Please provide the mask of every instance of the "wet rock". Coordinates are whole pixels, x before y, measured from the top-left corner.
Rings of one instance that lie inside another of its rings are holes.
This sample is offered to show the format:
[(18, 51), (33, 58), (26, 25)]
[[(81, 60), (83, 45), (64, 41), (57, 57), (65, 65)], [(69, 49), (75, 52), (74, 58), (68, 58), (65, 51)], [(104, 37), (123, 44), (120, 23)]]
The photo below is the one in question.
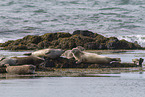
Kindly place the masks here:
[(48, 48), (55, 48), (66, 49), (70, 49), (74, 48), (78, 46), (82, 46), (83, 47), (87, 50), (88, 49), (92, 50), (103, 49), (139, 49), (143, 48), (138, 44), (136, 43), (132, 43), (125, 40), (119, 40), (115, 37), (113, 37), (107, 38), (102, 35), (95, 33), (92, 32), (87, 30), (77, 30), (72, 33), (74, 34), (58, 32), (56, 33), (47, 33), (41, 36), (34, 35), (30, 35), (26, 36), (22, 39), (20, 39), (13, 41), (8, 41), (4, 43), (0, 43), (0, 46), (7, 50), (32, 50)]
[(52, 45), (58, 48), (65, 49), (70, 49), (74, 48), (78, 46), (80, 46), (84, 47), (84, 44), (88, 42), (95, 41), (93, 40), (95, 39), (84, 36), (76, 35), (71, 36), (73, 37), (65, 38), (61, 38), (56, 41), (54, 41), (53, 40)]
[(59, 57), (61, 58), (53, 59), (47, 58), (45, 61), (45, 66), (48, 67), (62, 68), (76, 68), (77, 66), (75, 59), (72, 58), (70, 59)]
[(26, 45), (22, 44), (18, 44), (20, 45), (9, 45), (5, 47), (4, 48), (4, 49), (13, 50), (27, 50), (28, 49)]
[(110, 37), (108, 41), (107, 40), (106, 45), (107, 49), (118, 49), (119, 47), (119, 40), (115, 37)]
[(32, 43), (37, 44), (42, 41), (42, 40), (41, 36), (39, 36), (33, 35), (35, 36), (31, 35), (29, 35), (23, 38), (23, 43)]
[(48, 48), (50, 45), (51, 47), (51, 43), (45, 40), (40, 42), (39, 42), (37, 46), (38, 46), (38, 49)]
[(119, 43), (119, 48), (126, 49), (141, 49), (141, 46), (137, 44), (129, 42), (125, 40), (120, 40)]
[(29, 50), (33, 50), (38, 48), (38, 45), (33, 43), (30, 43), (26, 44), (27, 49)]
[(2, 66), (4, 67), (0, 67), (0, 73), (6, 73), (6, 66)]
[(92, 50), (99, 49), (100, 44), (96, 42), (87, 42), (89, 43), (85, 43), (84, 48), (87, 49)]
[(61, 38), (56, 41), (53, 41), (52, 44), (54, 47), (54, 48), (57, 47), (55, 48), (67, 49), (71, 49), (77, 46), (76, 45), (76, 44), (74, 39), (72, 38)]
[(91, 37), (95, 37), (95, 34), (93, 32), (86, 30), (77, 30), (73, 32), (73, 35), (79, 35)]
[(91, 68), (106, 67), (112, 67), (110, 65), (106, 64), (95, 64), (83, 63), (77, 64), (75, 59), (73, 58), (69, 59), (61, 57), (56, 59), (52, 59), (48, 58), (50, 59), (47, 58), (44, 63), (45, 63), (46, 68), (47, 67), (51, 67), (52, 69), (52, 67), (57, 68)]
[(41, 36), (43, 40), (51, 41), (56, 40), (60, 38), (72, 37), (70, 36), (73, 36), (69, 33), (58, 32), (56, 33), (47, 33)]

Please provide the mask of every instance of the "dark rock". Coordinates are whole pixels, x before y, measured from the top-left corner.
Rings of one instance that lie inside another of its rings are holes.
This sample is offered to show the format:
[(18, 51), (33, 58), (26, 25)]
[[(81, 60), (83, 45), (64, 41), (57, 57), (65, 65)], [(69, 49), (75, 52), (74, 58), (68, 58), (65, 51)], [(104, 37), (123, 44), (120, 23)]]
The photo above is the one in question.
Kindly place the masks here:
[(61, 38), (52, 42), (52, 45), (58, 48), (65, 49), (71, 49), (78, 46), (82, 46), (83, 47), (85, 43), (93, 41), (93, 39), (85, 36), (75, 35), (71, 36), (73, 37), (65, 38)]
[(4, 43), (1, 43), (0, 47), (1, 45), (1, 47), (5, 47), (14, 42), (13, 40), (10, 40)]
[(106, 45), (107, 49), (118, 49), (119, 47), (119, 40), (115, 37), (110, 37), (108, 41), (107, 40)]
[(99, 49), (107, 49), (106, 44), (105, 43), (101, 43), (99, 47)]
[(43, 40), (51, 41), (56, 40), (60, 38), (72, 37), (70, 36), (73, 36), (69, 33), (58, 32), (56, 33), (47, 33), (41, 36)]
[(141, 49), (141, 46), (137, 44), (129, 42), (125, 40), (120, 40), (119, 43), (119, 48), (126, 49)]
[(0, 67), (0, 73), (6, 73), (6, 66), (2, 67)]
[(92, 32), (87, 30), (77, 30), (73, 32), (73, 35), (81, 35), (90, 37), (94, 37), (96, 35)]
[(6, 47), (4, 47), (4, 49), (15, 50), (27, 50), (27, 46), (22, 44), (18, 44), (20, 45), (9, 45)]
[(45, 40), (38, 43), (38, 49), (49, 48), (47, 47), (51, 46), (50, 42), (49, 42)]
[(29, 50), (33, 50), (38, 48), (37, 44), (31, 43), (27, 43), (29, 44), (26, 44), (27, 49)]
[(61, 38), (56, 41), (53, 41), (52, 44), (54, 46), (57, 48), (66, 49), (71, 49), (77, 46), (76, 45), (76, 44), (74, 39), (70, 38)]
[(76, 68), (77, 66), (78, 65), (74, 62), (76, 62), (75, 59), (68, 59), (60, 57), (61, 58), (53, 59), (47, 58), (45, 62), (45, 66), (47, 67), (51, 67), (62, 68)]
[(4, 48), (2, 49), (13, 50), (33, 50), (47, 48), (54, 48), (69, 49), (76, 48), (74, 47), (80, 46), (84, 47), (86, 50), (89, 49), (93, 50), (102, 49), (139, 49), (143, 48), (138, 44), (136, 43), (132, 43), (125, 40), (119, 40), (115, 37), (113, 37), (107, 38), (99, 34), (91, 32), (92, 31), (84, 30), (76, 30), (78, 31), (74, 31), (72, 35), (69, 33), (60, 33), (62, 32), (54, 33), (47, 33), (41, 36), (31, 35), (29, 35), (23, 38), (24, 39), (20, 39), (13, 41), (8, 41), (4, 43), (0, 43), (0, 46)]
[(87, 49), (92, 50), (99, 49), (100, 44), (96, 42), (87, 42), (89, 43), (85, 43), (84, 48)]
[(29, 35), (23, 38), (25, 44), (26, 43), (32, 43), (37, 44), (42, 41), (42, 40), (41, 36), (39, 36), (33, 35), (35, 36), (31, 35)]

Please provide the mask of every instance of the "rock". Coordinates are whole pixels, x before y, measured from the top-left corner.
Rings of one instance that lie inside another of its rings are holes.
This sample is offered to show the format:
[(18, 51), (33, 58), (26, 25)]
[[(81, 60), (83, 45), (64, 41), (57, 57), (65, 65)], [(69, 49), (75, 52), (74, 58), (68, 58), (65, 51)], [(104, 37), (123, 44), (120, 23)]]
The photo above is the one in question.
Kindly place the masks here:
[(84, 48), (87, 49), (92, 50), (99, 49), (100, 44), (96, 42), (87, 42), (89, 43), (85, 43)]
[(76, 47), (75, 39), (71, 38), (61, 38), (55, 41), (52, 41), (52, 46), (53, 44), (54, 48), (57, 47), (55, 48), (67, 49), (71, 49), (75, 47)]
[(48, 48), (50, 45), (51, 47), (51, 43), (45, 40), (38, 43), (38, 49)]
[(46, 67), (50, 67), (63, 68), (73, 68), (77, 67), (77, 63), (76, 65), (75, 61), (76, 63), (75, 59), (72, 58), (70, 59), (59, 57), (61, 58), (53, 59), (47, 58), (45, 61), (45, 65)]
[(73, 35), (81, 35), (90, 37), (94, 37), (96, 35), (92, 32), (87, 30), (77, 30), (73, 32)]
[(73, 36), (69, 33), (58, 32), (56, 33), (47, 33), (41, 36), (43, 40), (51, 41), (56, 40), (60, 38), (65, 38)]
[(107, 40), (106, 45), (107, 49), (118, 49), (119, 47), (119, 40), (115, 37), (110, 37), (108, 41)]
[(2, 66), (4, 67), (0, 67), (0, 73), (6, 73), (6, 66)]
[(141, 49), (142, 47), (140, 45), (129, 42), (125, 40), (120, 40), (119, 43), (119, 48), (126, 49)]
[(54, 33), (47, 33), (41, 36), (34, 35), (30, 35), (26, 36), (22, 39), (20, 39), (13, 41), (8, 41), (4, 43), (0, 43), (0, 46), (4, 48), (2, 49), (9, 50), (32, 50), (48, 48), (57, 48), (66, 50), (67, 49), (71, 49), (75, 47), (80, 46), (84, 47), (86, 50), (89, 49), (93, 50), (102, 49), (139, 49), (143, 48), (138, 44), (136, 43), (132, 43), (125, 40), (119, 40), (115, 37), (113, 37), (107, 38), (99, 34), (91, 32), (92, 31), (84, 30), (77, 30), (72, 33), (74, 34), (60, 32)]
[(31, 35), (29, 35), (23, 38), (24, 41), (22, 42), (27, 43), (32, 43), (37, 44), (42, 41), (42, 40), (41, 36), (39, 36), (33, 35), (35, 36)]

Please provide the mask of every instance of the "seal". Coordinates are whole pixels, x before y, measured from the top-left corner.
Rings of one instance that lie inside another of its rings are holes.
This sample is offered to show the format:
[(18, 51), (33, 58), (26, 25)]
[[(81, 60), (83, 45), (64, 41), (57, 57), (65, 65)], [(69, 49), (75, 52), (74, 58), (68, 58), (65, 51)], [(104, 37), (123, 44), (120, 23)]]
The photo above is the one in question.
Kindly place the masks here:
[[(73, 57), (72, 50), (67, 50), (61, 55), (64, 57), (68, 59), (74, 58)], [(84, 51), (85, 50), (82, 46), (78, 46), (75, 48), (81, 50), (79, 51)]]
[(6, 66), (5, 65), (5, 64), (9, 64), (11, 66), (15, 66), (16, 65), (16, 61), (18, 60), (11, 58), (6, 58), (1, 61), (0, 62), (0, 67)]
[(114, 61), (120, 61), (120, 59), (118, 58), (112, 58), (104, 56), (99, 55), (94, 53), (90, 53), (82, 51), (81, 51), (78, 49), (74, 48), (73, 50), (72, 48), (72, 53), (75, 59), (76, 61), (77, 59), (77, 63), (82, 63), (80, 62), (87, 63), (102, 64), (109, 64)]
[(22, 65), (20, 66), (7, 66), (6, 71), (8, 72), (6, 73), (19, 74), (30, 74), (35, 73), (35, 71), (36, 67), (33, 65)]
[(16, 65), (20, 65), (29, 64), (35, 65), (36, 67), (40, 67), (39, 66), (41, 63), (42, 65), (45, 60), (42, 58), (34, 56), (28, 56), (24, 57), (12, 57), (13, 60), (16, 60)]
[(64, 50), (58, 49), (41, 49), (43, 50), (39, 50), (28, 54), (23, 54), (26, 55), (30, 55), (39, 57), (43, 57), (54, 58), (52, 59), (60, 57), (64, 52)]
[(39, 67), (40, 64), (43, 64), (44, 60), (43, 58), (32, 56), (28, 56), (26, 57), (16, 57), (6, 58), (1, 61), (0, 62), (0, 67), (2, 67), (6, 64), (9, 64), (10, 66), (14, 66), (27, 64), (31, 64), (37, 66), (35, 67)]
[(62, 57), (69, 59), (73, 58), (72, 50), (66, 50), (62, 55)]

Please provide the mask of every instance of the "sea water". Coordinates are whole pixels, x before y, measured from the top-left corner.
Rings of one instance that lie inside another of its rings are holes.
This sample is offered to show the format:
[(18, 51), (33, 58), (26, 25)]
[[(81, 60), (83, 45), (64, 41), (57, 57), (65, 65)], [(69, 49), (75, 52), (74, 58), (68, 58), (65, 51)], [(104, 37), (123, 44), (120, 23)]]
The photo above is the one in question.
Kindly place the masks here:
[(73, 77), (46, 77), (42, 78), (24, 79), (18, 79), (4, 80), (0, 80), (0, 93), (1, 97), (144, 97), (145, 93), (144, 91), (145, 89), (145, 74), (130, 74), (126, 76), (126, 75), (123, 74), (118, 77)]
[[(56, 32), (69, 32), (71, 33), (75, 30), (89, 30), (103, 35), (108, 37), (112, 36), (116, 36), (120, 39), (125, 39), (132, 42), (136, 42), (137, 41), (140, 45), (145, 47), (145, 10), (145, 0), (0, 0), (0, 43), (11, 40), (22, 38), (27, 35), (41, 35), (45, 33)], [(134, 72), (127, 73), (121, 72), (120, 74), (116, 74), (98, 75), (101, 77), (44, 77), (40, 78), (32, 77), (27, 79), (25, 78), (17, 79), (19, 78), (3, 80), (5, 79), (0, 79), (0, 97), (144, 97), (145, 93), (145, 76), (144, 72), (140, 73), (139, 72), (133, 73)], [(145, 58), (145, 50), (137, 50), (133, 51), (117, 53), (101, 54), (110, 57), (120, 57), (123, 62), (131, 62), (133, 58)], [(24, 52), (22, 51), (17, 52), (13, 51), (9, 51), (1, 50), (0, 53), (1, 56), (9, 57), (14, 56), (23, 56), (23, 54), (29, 52), (29, 51)]]
[[(128, 72), (119, 71), (114, 71), (118, 73), (112, 73), (112, 72), (105, 74), (94, 74), (90, 75), (93, 77), (37, 77), (33, 76), (27, 77), (28, 76), (20, 77), (0, 78), (0, 96), (3, 97), (144, 97), (145, 93), (144, 91), (145, 89), (145, 72), (143, 71), (133, 70), (132, 68), (128, 68)], [(113, 52), (110, 53), (110, 51), (100, 54), (102, 55), (112, 57), (120, 57), (122, 62), (132, 62), (133, 57), (134, 58), (141, 58), (139, 57), (145, 58), (145, 51), (143, 50), (130, 50), (132, 51), (115, 52), (117, 51)], [(18, 51), (20, 52), (13, 51), (9, 51), (1, 50), (1, 56), (5, 56), (10, 57), (15, 55), (16, 56), (23, 56), (24, 53), (28, 53), (30, 51)], [(132, 71), (137, 71), (135, 72)]]
[(140, 45), (145, 47), (145, 18), (144, 20), (145, 14), (145, 1), (143, 0), (0, 0), (0, 42), (4, 42), (9, 40), (13, 40), (21, 38), (27, 35), (41, 35), (45, 33), (56, 32), (67, 32), (71, 33), (76, 30), (89, 30), (103, 35), (108, 37), (112, 36), (116, 36), (120, 39), (125, 39), (132, 42), (136, 42), (137, 41)]

